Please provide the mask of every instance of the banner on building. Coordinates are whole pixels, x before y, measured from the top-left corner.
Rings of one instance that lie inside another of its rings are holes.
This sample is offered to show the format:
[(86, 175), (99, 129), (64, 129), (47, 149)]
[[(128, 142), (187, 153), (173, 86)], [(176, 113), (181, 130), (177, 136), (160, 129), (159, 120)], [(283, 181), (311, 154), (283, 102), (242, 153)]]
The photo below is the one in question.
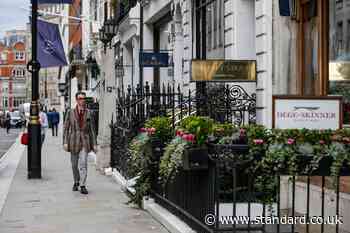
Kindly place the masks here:
[(256, 81), (256, 61), (252, 60), (192, 60), (191, 67), (191, 81), (221, 81), (225, 82), (248, 81)]
[(169, 60), (169, 54), (165, 52), (140, 52), (140, 62), (141, 66), (146, 67), (168, 67), (170, 63)]
[(307, 97), (303, 96), (283, 96), (273, 96), (273, 127), (280, 129), (330, 129), (334, 130), (342, 128), (342, 96)]
[(66, 66), (67, 64), (66, 58), (61, 38), (58, 26), (59, 25), (50, 23), (38, 19), (37, 24), (38, 31), (37, 34), (37, 48), (38, 60), (42, 68), (53, 67)]

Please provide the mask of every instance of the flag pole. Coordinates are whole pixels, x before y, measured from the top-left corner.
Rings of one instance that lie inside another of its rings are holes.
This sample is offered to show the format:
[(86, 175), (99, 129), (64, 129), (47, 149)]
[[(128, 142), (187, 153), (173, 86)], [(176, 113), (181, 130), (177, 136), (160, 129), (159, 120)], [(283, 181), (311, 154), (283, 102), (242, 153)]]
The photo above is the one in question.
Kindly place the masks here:
[(38, 0), (32, 0), (32, 12), (31, 23), (32, 45), (32, 58), (28, 65), (28, 69), (32, 74), (32, 81), (31, 85), (32, 89), (32, 96), (30, 108), (30, 119), (28, 127), (29, 140), (27, 157), (28, 159), (28, 179), (41, 179), (41, 127), (39, 121), (39, 76), (40, 64), (37, 59), (37, 29), (38, 7)]

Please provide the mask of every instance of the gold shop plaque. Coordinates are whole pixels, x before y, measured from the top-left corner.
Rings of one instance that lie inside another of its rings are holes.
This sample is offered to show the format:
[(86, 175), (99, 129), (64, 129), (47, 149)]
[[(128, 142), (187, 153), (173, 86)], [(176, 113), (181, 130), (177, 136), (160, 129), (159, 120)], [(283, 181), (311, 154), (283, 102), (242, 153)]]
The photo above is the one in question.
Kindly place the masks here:
[(215, 81), (229, 82), (244, 81), (256, 81), (256, 60), (192, 60), (191, 67), (191, 81)]

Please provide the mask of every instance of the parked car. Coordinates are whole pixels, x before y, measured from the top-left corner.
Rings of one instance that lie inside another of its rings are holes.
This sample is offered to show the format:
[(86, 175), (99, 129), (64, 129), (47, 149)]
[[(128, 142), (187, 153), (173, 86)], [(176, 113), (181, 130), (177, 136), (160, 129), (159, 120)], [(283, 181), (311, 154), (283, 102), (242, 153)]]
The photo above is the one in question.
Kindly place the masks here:
[[(11, 111), (13, 112), (9, 112), (10, 116), (10, 123), (11, 127), (15, 128), (19, 128), (23, 126), (25, 122), (24, 118), (20, 112), (18, 111)], [(7, 112), (6, 113), (7, 115)]]

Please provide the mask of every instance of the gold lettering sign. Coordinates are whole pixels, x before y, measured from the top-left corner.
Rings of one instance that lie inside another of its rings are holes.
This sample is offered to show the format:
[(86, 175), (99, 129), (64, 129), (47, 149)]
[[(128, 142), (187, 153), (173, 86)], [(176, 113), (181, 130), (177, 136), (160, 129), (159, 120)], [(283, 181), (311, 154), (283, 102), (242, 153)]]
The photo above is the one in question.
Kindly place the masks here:
[(192, 71), (191, 81), (222, 81), (226, 82), (239, 81), (256, 81), (256, 62), (251, 60), (249, 61), (222, 60), (221, 60), (192, 60), (191, 73)]

